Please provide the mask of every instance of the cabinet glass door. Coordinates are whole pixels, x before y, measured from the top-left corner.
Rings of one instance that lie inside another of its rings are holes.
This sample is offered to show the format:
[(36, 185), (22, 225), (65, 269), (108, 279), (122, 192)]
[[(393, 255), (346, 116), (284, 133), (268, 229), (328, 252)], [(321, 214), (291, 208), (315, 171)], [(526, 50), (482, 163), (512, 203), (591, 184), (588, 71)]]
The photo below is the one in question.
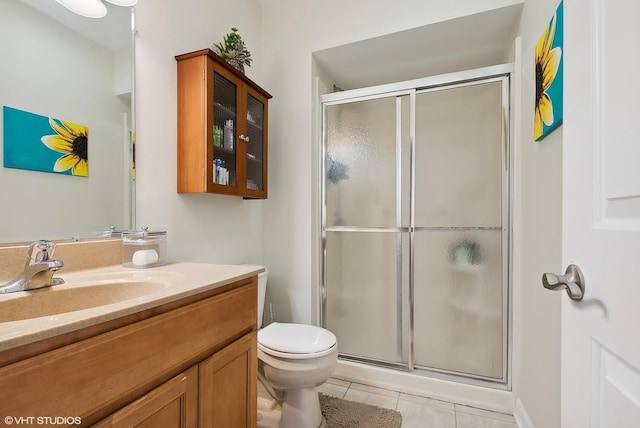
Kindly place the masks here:
[(252, 191), (258, 191), (263, 192), (265, 188), (264, 176), (265, 166), (264, 127), (264, 122), (265, 106), (262, 102), (250, 94), (247, 94), (247, 111), (246, 115), (247, 125), (247, 134), (244, 140), (246, 143), (246, 178), (245, 189)]
[(218, 73), (214, 71), (214, 81), (213, 146), (213, 183), (225, 186), (236, 186), (238, 173), (236, 152), (237, 152), (236, 142), (237, 116), (237, 95), (238, 91), (236, 85), (226, 78)]

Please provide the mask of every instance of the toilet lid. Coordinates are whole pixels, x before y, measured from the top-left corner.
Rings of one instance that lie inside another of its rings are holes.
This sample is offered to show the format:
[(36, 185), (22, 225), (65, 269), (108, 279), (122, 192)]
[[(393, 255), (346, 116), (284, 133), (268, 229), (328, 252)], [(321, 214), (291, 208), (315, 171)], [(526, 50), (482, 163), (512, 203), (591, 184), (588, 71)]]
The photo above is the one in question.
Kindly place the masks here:
[(337, 340), (334, 334), (327, 330), (316, 326), (302, 324), (286, 323), (275, 323), (275, 322), (258, 331), (258, 343), (261, 347), (288, 354), (314, 354), (329, 350), (336, 344)]

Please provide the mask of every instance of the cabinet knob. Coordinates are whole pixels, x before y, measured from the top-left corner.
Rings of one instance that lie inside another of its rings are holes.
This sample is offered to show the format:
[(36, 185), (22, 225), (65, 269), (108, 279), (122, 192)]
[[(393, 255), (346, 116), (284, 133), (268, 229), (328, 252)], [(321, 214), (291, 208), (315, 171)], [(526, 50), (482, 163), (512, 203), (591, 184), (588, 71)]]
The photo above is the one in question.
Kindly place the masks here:
[(241, 134), (240, 133), (239, 138), (242, 140), (248, 143), (250, 140), (250, 138), (249, 137), (244, 135), (245, 134)]

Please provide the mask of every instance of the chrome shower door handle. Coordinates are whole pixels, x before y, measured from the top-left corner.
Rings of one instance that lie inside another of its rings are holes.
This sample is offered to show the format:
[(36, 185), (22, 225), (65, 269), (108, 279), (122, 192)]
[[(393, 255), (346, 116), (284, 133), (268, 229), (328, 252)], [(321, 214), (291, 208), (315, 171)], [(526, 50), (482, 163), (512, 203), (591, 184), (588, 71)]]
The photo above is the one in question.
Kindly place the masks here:
[(567, 268), (564, 275), (558, 275), (550, 273), (544, 273), (542, 277), (543, 286), (548, 289), (555, 291), (565, 289), (568, 295), (572, 300), (579, 301), (584, 298), (585, 284), (584, 277), (579, 267), (576, 265), (571, 264)]

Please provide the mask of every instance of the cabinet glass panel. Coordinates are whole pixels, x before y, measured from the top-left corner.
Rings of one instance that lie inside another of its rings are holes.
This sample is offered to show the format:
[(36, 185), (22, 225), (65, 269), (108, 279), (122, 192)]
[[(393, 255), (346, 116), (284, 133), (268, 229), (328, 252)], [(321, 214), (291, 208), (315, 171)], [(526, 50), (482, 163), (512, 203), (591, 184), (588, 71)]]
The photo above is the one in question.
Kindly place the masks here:
[(237, 86), (219, 74), (214, 72), (214, 124), (213, 133), (214, 155), (214, 167), (213, 179), (214, 183), (224, 185), (235, 186), (237, 178), (236, 145), (237, 103)]
[(264, 166), (264, 143), (263, 145), (264, 135), (263, 127), (264, 121), (264, 104), (252, 96), (248, 94), (247, 103), (247, 137), (248, 137), (246, 154), (247, 158), (247, 169), (246, 188), (250, 190), (264, 190), (263, 176)]

